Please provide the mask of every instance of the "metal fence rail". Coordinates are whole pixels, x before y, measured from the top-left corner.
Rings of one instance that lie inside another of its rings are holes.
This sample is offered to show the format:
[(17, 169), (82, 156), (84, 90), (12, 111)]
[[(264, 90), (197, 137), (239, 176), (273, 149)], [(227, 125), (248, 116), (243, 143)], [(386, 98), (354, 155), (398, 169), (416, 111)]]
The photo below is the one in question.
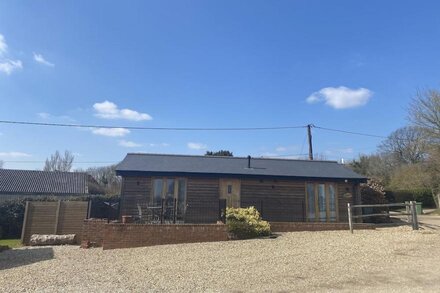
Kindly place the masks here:
[[(347, 204), (348, 211), (348, 215), (349, 227), (351, 233), (353, 233), (353, 218), (363, 218), (377, 216), (390, 216), (388, 208), (390, 207), (406, 207), (406, 212), (399, 212), (395, 215), (408, 215), (408, 222), (411, 222), (413, 230), (418, 230), (419, 228), (417, 215), (416, 208), (416, 201), (411, 201), (408, 203), (404, 203), (382, 204), (373, 204), (357, 205), (353, 205), (350, 203)], [(357, 215), (353, 215), (353, 210), (356, 208), (368, 208), (366, 207), (377, 208), (387, 208), (387, 210), (383, 213), (365, 214)]]

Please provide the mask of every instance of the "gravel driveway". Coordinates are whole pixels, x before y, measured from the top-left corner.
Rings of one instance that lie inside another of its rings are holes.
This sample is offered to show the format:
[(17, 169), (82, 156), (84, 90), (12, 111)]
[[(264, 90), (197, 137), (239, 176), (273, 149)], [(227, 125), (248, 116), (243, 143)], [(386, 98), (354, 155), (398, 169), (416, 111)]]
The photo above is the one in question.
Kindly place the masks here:
[(147, 292), (187, 292), (291, 291), (308, 292), (351, 291), (416, 292), (438, 292), (440, 281), (440, 234), (436, 231), (412, 231), (407, 227), (357, 231), (352, 235), (346, 231), (310, 232), (285, 233), (275, 239), (268, 239), (156, 246), (141, 248), (112, 250), (92, 249), (84, 250), (73, 246), (26, 248), (7, 251), (0, 254), (0, 289), (5, 292), (21, 291), (68, 292)]

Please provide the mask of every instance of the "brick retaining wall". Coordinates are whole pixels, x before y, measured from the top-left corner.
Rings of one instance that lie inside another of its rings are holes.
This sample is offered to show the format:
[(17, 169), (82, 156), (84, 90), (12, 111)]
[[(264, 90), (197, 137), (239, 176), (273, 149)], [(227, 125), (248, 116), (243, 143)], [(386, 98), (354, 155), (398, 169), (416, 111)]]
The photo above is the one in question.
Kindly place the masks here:
[(228, 234), (226, 225), (220, 224), (170, 224), (160, 225), (109, 223), (105, 220), (90, 219), (84, 221), (83, 232), (82, 238), (84, 243), (83, 247), (88, 247), (85, 242), (96, 244), (91, 246), (101, 246), (105, 249), (125, 248), (157, 245), (200, 242), (224, 241), (228, 240)]
[(226, 225), (206, 224), (190, 225), (192, 224), (174, 225), (153, 225), (131, 224), (112, 224), (105, 225), (104, 234), (103, 249), (127, 248), (167, 244), (172, 244), (198, 242), (224, 241), (228, 240), (228, 235)]
[[(349, 226), (348, 223), (328, 223), (310, 222), (312, 223), (304, 222), (271, 222), (270, 224), (272, 232), (285, 232), (308, 231), (317, 231), (340, 230), (349, 230)], [(357, 223), (353, 225), (355, 229), (375, 229), (375, 224), (365, 224)]]
[(107, 219), (86, 219), (83, 224), (82, 233), (82, 240), (83, 242), (87, 242), (92, 244), (92, 246), (97, 246), (101, 247), (103, 242), (104, 236), (104, 230), (107, 223)]

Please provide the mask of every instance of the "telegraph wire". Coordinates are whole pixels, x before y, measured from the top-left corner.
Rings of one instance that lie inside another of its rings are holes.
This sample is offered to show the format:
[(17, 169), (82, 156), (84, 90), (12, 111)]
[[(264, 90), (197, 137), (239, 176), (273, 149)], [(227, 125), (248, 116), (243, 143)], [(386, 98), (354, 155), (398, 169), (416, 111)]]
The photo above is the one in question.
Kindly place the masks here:
[(321, 130), (337, 132), (342, 133), (356, 135), (371, 137), (386, 139), (388, 137), (386, 136), (378, 135), (374, 134), (370, 134), (358, 132), (344, 130), (329, 128), (313, 125), (312, 127), (317, 129), (321, 129)]
[(68, 127), (81, 128), (99, 128), (114, 129), (118, 129), (122, 128), (130, 130), (148, 130), (171, 131), (249, 131), (272, 130), (282, 130), (293, 129), (306, 128), (306, 125), (302, 126), (285, 126), (263, 127), (244, 127), (210, 128), (197, 127), (193, 128), (189, 127), (155, 127), (121, 126), (98, 125), (86, 124), (74, 124), (54, 123), (36, 122), (22, 121), (0, 120), (1, 124), (29, 125), (34, 126)]

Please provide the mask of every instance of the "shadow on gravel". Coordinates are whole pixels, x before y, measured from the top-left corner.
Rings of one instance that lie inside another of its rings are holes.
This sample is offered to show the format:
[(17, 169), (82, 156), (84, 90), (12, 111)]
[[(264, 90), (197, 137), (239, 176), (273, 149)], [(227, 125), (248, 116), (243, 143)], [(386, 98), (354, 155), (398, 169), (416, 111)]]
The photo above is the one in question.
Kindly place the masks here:
[(0, 270), (8, 269), (12, 268), (26, 265), (42, 261), (49, 260), (54, 258), (54, 253), (52, 247), (41, 247), (43, 248), (21, 249), (12, 249), (4, 251), (0, 254)]

